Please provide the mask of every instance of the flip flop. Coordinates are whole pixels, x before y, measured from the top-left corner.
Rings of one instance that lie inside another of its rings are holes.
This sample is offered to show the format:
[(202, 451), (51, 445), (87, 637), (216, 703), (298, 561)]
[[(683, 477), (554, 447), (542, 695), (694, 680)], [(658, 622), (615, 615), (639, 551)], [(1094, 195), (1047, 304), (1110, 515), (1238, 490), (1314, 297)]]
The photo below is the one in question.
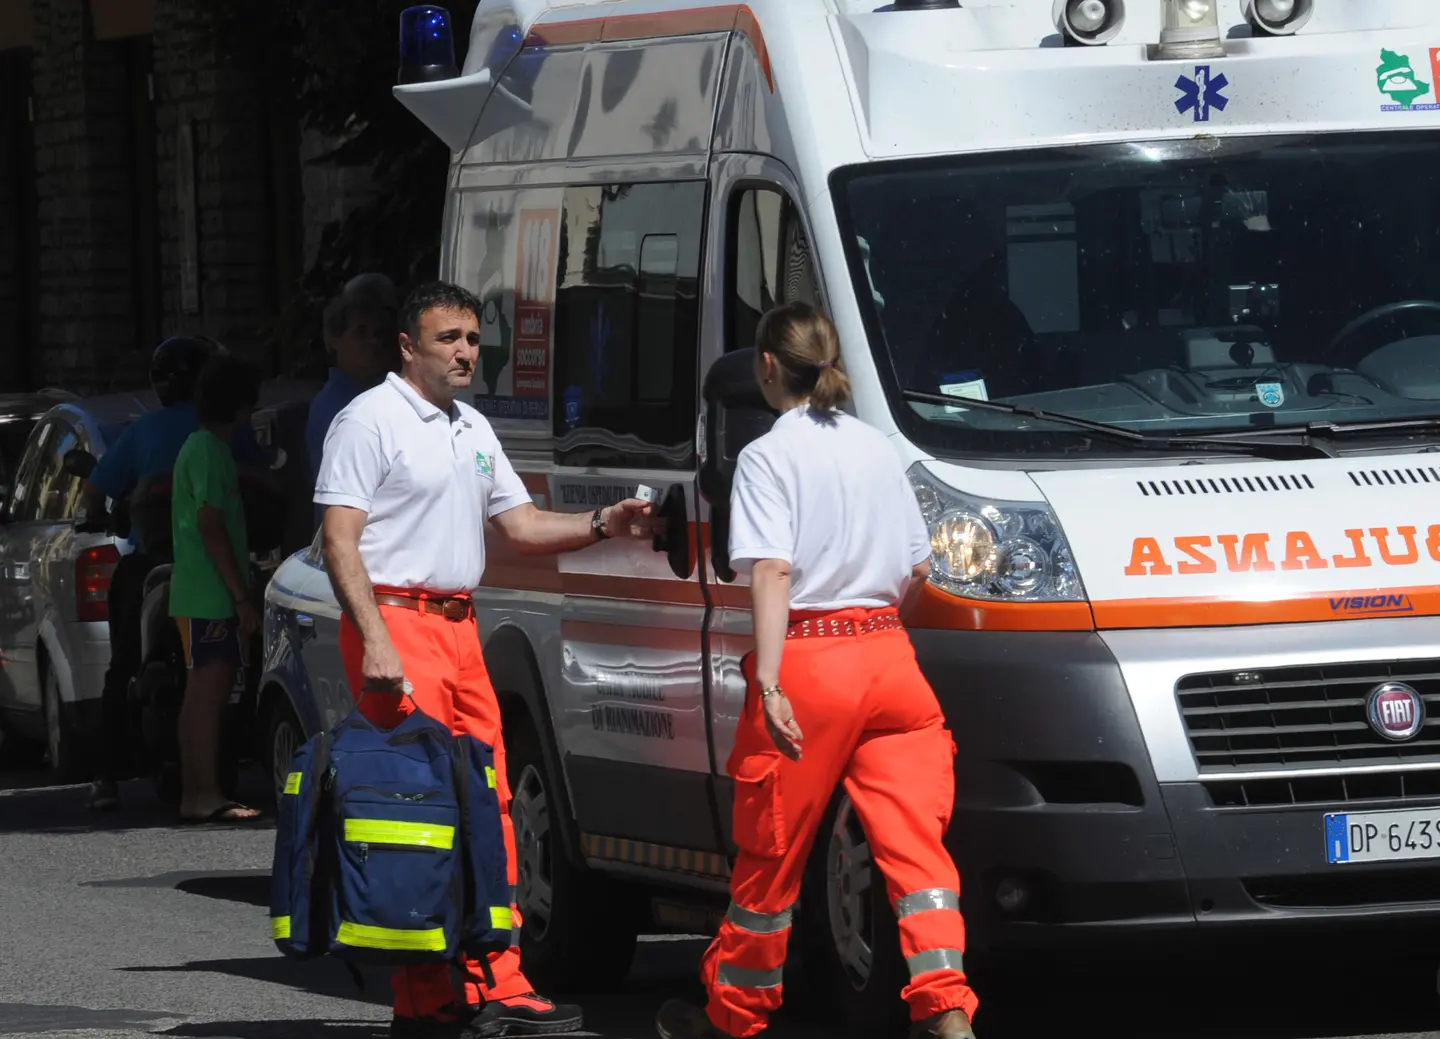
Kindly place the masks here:
[(235, 825), (242, 825), (257, 822), (263, 820), (263, 814), (250, 817), (237, 818), (233, 817), (227, 817), (227, 813), (233, 812), (237, 810), (250, 810), (248, 806), (236, 801), (227, 801), (205, 816), (180, 816), (179, 821), (181, 825), (194, 826), (224, 823)]

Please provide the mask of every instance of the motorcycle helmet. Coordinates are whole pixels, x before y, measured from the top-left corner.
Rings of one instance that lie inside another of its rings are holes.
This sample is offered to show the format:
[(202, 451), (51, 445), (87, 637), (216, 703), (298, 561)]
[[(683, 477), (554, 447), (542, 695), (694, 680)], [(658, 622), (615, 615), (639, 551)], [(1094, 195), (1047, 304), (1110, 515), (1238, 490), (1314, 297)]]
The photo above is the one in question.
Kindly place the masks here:
[(158, 346), (152, 356), (149, 373), (150, 383), (162, 406), (168, 407), (192, 399), (198, 374), (210, 359), (226, 352), (223, 346), (213, 339), (201, 335), (168, 338)]

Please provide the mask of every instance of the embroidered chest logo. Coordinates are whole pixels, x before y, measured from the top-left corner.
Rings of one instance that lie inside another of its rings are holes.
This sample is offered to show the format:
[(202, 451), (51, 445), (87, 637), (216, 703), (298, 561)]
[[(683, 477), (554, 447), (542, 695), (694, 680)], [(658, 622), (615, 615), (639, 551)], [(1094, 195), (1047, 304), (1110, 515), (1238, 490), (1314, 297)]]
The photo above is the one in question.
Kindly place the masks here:
[(491, 458), (481, 451), (475, 451), (475, 470), (477, 475), (488, 477), (493, 476), (493, 464)]

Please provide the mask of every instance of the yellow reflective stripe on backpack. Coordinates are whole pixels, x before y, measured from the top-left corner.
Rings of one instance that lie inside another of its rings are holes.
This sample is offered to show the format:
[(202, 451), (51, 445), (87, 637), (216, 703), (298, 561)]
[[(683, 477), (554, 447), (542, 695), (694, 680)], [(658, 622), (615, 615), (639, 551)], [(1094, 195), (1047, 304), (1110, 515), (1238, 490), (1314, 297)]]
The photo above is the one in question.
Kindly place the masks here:
[(498, 930), (510, 930), (513, 925), (513, 916), (510, 906), (492, 906), (490, 910), (491, 928)]
[(385, 820), (346, 819), (344, 823), (344, 840), (354, 842), (429, 847), (446, 850), (452, 849), (454, 844), (455, 827), (446, 825)]
[(284, 795), (298, 795), (301, 788), (302, 772), (290, 772), (287, 777), (283, 790)]
[(496, 770), (490, 766), (486, 766), (485, 770), (488, 786), (493, 789), (497, 786)]
[(399, 951), (420, 951), (443, 952), (448, 945), (443, 928), (407, 930), (377, 927), (344, 921), (339, 926), (336, 939), (338, 943), (352, 947)]
[(291, 934), (291, 916), (287, 916), (271, 917), (271, 929), (272, 939), (277, 940), (282, 940), (290, 938)]

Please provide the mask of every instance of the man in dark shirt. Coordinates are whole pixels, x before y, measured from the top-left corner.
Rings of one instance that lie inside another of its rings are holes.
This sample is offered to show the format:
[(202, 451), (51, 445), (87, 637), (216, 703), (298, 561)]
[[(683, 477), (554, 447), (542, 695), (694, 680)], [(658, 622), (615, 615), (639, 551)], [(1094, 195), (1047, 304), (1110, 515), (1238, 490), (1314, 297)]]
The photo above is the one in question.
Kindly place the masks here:
[(325, 437), (335, 416), (360, 393), (377, 385), (398, 363), (397, 299), (394, 284), (385, 275), (369, 273), (353, 278), (325, 309), (322, 325), (326, 346), (334, 361), (326, 383), (311, 403), (306, 432), (306, 442), (312, 478), (319, 471)]

